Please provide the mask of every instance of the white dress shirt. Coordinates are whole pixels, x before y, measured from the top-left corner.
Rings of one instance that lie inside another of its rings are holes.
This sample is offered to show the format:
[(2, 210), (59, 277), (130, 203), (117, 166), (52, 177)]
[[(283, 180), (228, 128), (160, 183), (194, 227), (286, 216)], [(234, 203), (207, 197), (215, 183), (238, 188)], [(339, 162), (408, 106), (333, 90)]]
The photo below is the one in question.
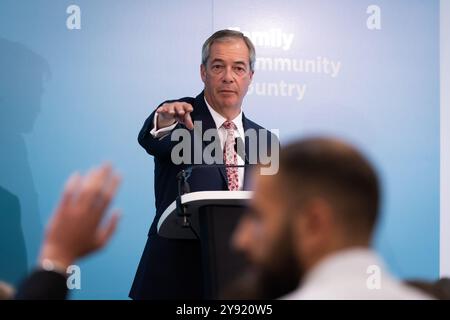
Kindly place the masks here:
[[(217, 128), (222, 151), (223, 152), (224, 147), (227, 133), (226, 129), (222, 127), (223, 123), (227, 121), (227, 119), (214, 110), (209, 104), (204, 96), (204, 100)], [(176, 126), (178, 122), (176, 122), (170, 126), (156, 130), (157, 126), (157, 118), (158, 114), (156, 112), (154, 119), (154, 123), (153, 128), (150, 132), (153, 137), (156, 138), (162, 139), (169, 135), (169, 134)], [(242, 109), (239, 114), (232, 120), (236, 127), (234, 131), (234, 138), (240, 137), (245, 146), (245, 135), (242, 118)], [(243, 190), (245, 168), (238, 168), (239, 186), (238, 190)], [(237, 157), (238, 165), (244, 165), (246, 161), (238, 155)]]
[[(281, 298), (287, 300), (413, 300), (432, 299), (431, 297), (412, 287), (405, 285), (391, 275), (384, 266), (382, 261), (375, 252), (367, 248), (353, 248), (355, 249), (344, 250), (331, 255), (325, 258), (307, 274), (301, 286), (293, 292)], [(373, 278), (378, 271), (380, 276), (379, 286), (374, 286)]]

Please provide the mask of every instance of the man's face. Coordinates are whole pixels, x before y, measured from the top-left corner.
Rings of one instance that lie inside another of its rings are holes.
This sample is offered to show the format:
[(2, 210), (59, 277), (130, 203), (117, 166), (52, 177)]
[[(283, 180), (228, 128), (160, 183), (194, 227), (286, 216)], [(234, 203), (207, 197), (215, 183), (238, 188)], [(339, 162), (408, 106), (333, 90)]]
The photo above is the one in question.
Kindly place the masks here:
[(231, 39), (224, 41), (214, 42), (210, 49), (210, 54), (206, 66), (201, 65), (201, 76), (205, 86), (205, 94), (210, 103), (215, 107), (220, 109), (227, 108), (240, 108), (242, 104), (243, 99), (247, 92), (253, 76), (253, 71), (250, 70), (249, 59), (249, 50), (243, 39)]
[(292, 290), (297, 286), (300, 279), (301, 271), (295, 253), (289, 215), (287, 211), (287, 204), (282, 193), (282, 189), (277, 181), (280, 178), (276, 175), (264, 176), (255, 176), (255, 188), (254, 195), (247, 214), (243, 217), (234, 234), (233, 243), (236, 249), (245, 255), (251, 264), (261, 275), (261, 281), (266, 281), (265, 286), (265, 290), (272, 291), (273, 294), (285, 294)]

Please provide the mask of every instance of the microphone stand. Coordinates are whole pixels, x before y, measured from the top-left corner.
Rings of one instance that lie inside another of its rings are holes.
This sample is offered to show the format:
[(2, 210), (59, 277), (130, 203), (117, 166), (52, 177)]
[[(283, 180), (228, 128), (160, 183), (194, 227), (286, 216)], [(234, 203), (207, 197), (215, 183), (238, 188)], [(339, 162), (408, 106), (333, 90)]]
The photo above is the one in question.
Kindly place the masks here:
[(210, 168), (245, 168), (251, 165), (248, 164), (244, 165), (237, 165), (215, 164), (203, 164), (199, 165), (192, 165), (187, 168), (182, 170), (177, 174), (178, 186), (178, 195), (176, 199), (176, 209), (177, 215), (183, 218), (182, 227), (185, 228), (190, 228), (191, 226), (189, 219), (189, 215), (186, 211), (186, 207), (182, 204), (181, 199), (182, 195), (190, 193), (190, 187), (188, 181), (187, 181), (191, 175), (193, 170), (199, 169)]
[(178, 186), (178, 195), (176, 199), (176, 211), (178, 216), (183, 218), (182, 227), (185, 228), (191, 228), (191, 229), (198, 239), (199, 238), (197, 234), (194, 229), (193, 229), (189, 220), (189, 216), (186, 211), (186, 207), (182, 203), (181, 199), (182, 195), (190, 192), (190, 188), (188, 180), (191, 175), (193, 170), (205, 168), (245, 168), (250, 166), (249, 161), (245, 152), (243, 149), (244, 143), (241, 137), (235, 137), (234, 149), (236, 153), (244, 161), (245, 165), (237, 165), (215, 164), (208, 164), (192, 165), (187, 168), (182, 170), (177, 174)]

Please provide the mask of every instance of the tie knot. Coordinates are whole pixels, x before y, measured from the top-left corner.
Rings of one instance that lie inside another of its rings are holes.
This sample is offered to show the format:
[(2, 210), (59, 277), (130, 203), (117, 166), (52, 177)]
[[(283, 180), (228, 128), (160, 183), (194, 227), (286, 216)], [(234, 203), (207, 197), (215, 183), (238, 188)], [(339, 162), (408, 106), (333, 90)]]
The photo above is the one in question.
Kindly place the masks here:
[(227, 130), (234, 129), (232, 130), (236, 129), (236, 125), (231, 121), (225, 121), (222, 126)]

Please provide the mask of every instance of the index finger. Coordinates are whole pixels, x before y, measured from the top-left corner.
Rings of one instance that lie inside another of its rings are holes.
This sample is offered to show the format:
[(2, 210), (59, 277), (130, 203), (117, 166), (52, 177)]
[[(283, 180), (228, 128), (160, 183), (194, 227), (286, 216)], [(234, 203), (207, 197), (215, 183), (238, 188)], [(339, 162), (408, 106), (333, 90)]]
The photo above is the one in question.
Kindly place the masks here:
[(191, 104), (187, 103), (182, 103), (183, 108), (185, 112), (189, 113), (193, 111), (193, 106)]

